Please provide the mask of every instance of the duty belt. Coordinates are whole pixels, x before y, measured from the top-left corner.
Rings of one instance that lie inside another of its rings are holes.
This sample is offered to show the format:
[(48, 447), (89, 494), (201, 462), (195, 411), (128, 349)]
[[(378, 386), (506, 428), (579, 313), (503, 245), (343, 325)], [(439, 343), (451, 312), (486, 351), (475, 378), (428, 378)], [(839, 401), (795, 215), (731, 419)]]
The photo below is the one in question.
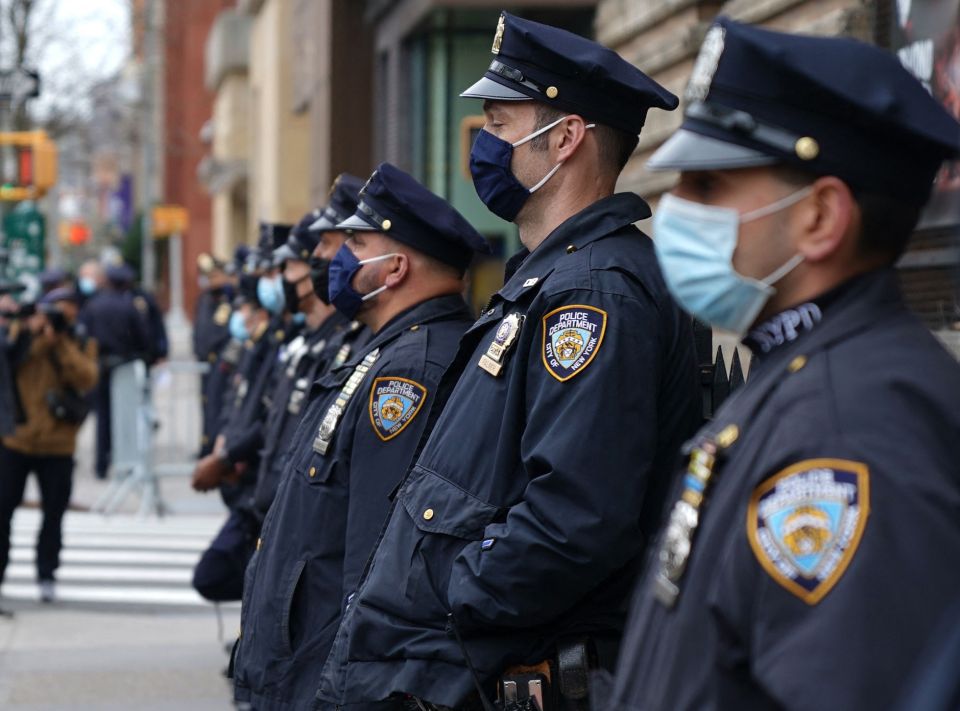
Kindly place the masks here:
[(379, 357), (380, 351), (378, 347), (372, 351), (358, 364), (333, 403), (328, 409), (318, 429), (317, 435), (313, 442), (313, 451), (325, 456), (340, 420), (348, 405), (367, 373)]

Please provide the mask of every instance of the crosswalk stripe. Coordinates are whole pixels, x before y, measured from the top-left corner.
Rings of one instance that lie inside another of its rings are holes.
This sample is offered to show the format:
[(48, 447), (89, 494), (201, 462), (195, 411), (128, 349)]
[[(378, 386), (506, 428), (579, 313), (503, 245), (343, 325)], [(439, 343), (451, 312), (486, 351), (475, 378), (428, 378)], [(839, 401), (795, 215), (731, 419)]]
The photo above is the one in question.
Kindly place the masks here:
[[(57, 601), (90, 604), (113, 609), (134, 605), (178, 608), (211, 606), (192, 587), (193, 568), (223, 523), (224, 516), (201, 515), (195, 516), (182, 515), (156, 519), (144, 519), (134, 516), (119, 515), (107, 517), (87, 512), (69, 511), (63, 521), (64, 548), (61, 552), (61, 567), (57, 570)], [(35, 546), (42, 519), (41, 511), (20, 508), (13, 519), (10, 560), (0, 594), (7, 599), (37, 600), (38, 596), (35, 564)]]
[[(109, 566), (96, 565), (78, 566), (66, 565), (57, 572), (58, 582), (77, 581), (92, 582), (96, 581), (123, 582), (136, 582), (143, 583), (152, 582), (164, 584), (190, 584), (192, 579), (192, 571), (184, 568), (160, 568)], [(7, 566), (5, 579), (12, 581), (22, 580), (33, 581), (36, 575), (35, 567), (24, 562)]]
[[(130, 550), (89, 550), (64, 548), (61, 553), (61, 563), (66, 564), (100, 563), (121, 564), (129, 564), (174, 565), (193, 566), (199, 558), (197, 554)], [(10, 559), (14, 562), (33, 562), (35, 558), (35, 551), (31, 548), (16, 548), (11, 550)]]
[[(57, 599), (62, 602), (111, 603), (118, 605), (209, 606), (211, 605), (192, 589), (175, 590), (150, 587), (109, 587), (76, 585), (66, 583), (57, 585)], [(4, 597), (11, 599), (36, 599), (38, 594), (36, 585), (11, 583), (3, 586)]]
[[(63, 537), (65, 548), (103, 548), (110, 549), (135, 547), (139, 549), (178, 551), (192, 551), (201, 552), (208, 547), (212, 536), (171, 539), (166, 537), (125, 535), (121, 536), (107, 534), (81, 533), (74, 531), (66, 531)], [(34, 531), (16, 531), (11, 538), (11, 545), (29, 547), (36, 544), (36, 535)]]

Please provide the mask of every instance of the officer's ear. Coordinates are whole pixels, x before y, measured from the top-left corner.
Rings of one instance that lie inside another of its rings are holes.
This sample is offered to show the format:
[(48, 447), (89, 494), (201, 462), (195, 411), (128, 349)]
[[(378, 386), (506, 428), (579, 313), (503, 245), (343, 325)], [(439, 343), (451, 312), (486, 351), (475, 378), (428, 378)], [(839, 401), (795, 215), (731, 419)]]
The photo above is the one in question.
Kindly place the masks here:
[(848, 255), (855, 246), (859, 224), (859, 209), (850, 188), (841, 180), (833, 176), (822, 176), (812, 182), (810, 195), (796, 206), (790, 215), (798, 252), (802, 254), (808, 263), (823, 262), (842, 255)]
[(555, 138), (551, 135), (556, 151), (556, 162), (563, 162), (572, 157), (584, 140), (587, 130), (587, 122), (580, 116), (576, 114), (570, 114), (557, 127), (555, 131)]
[(402, 251), (398, 251), (393, 257), (386, 261), (385, 267), (387, 273), (384, 284), (390, 288), (395, 288), (402, 284), (407, 278), (410, 270), (410, 257)]

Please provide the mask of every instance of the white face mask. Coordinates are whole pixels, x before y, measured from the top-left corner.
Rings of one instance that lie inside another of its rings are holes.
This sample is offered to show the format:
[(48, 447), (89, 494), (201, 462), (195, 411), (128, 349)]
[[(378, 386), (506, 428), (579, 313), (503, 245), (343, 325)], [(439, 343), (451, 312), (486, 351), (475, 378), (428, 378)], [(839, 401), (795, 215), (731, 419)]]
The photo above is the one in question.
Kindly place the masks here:
[(737, 244), (740, 225), (780, 211), (798, 202), (812, 192), (812, 186), (808, 186), (766, 206), (742, 215), (732, 208), (709, 206), (668, 195), (663, 196), (654, 219), (654, 247), (668, 287), (680, 305), (690, 313), (711, 325), (742, 336), (753, 323), (766, 303), (777, 290), (773, 287), (804, 260), (803, 255), (797, 254), (768, 276), (759, 280), (741, 275), (735, 271), (732, 260)]

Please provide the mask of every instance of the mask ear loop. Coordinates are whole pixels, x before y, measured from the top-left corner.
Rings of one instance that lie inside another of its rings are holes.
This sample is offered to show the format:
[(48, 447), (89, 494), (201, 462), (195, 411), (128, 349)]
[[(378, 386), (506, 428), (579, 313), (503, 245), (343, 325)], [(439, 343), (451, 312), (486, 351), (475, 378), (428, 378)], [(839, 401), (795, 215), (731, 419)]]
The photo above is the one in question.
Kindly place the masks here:
[(809, 195), (813, 189), (813, 185), (808, 185), (772, 203), (752, 211), (743, 214), (738, 217), (741, 224), (752, 221), (777, 212), (798, 202)]
[[(813, 189), (813, 185), (809, 185), (775, 202), (740, 216), (740, 223), (748, 222), (777, 212), (798, 202), (809, 195)], [(766, 286), (771, 287), (796, 268), (805, 259), (804, 255), (798, 253), (769, 275), (759, 281)]]
[[(564, 162), (563, 160), (552, 169), (537, 183), (527, 190), (532, 194), (541, 188), (560, 168)], [(585, 129), (596, 128), (596, 123), (586, 124)], [(547, 129), (555, 127), (560, 121), (543, 128)], [(534, 136), (531, 136), (521, 142), (525, 142)], [(538, 134), (542, 132), (542, 130), (537, 132)]]
[[(391, 253), (382, 255), (358, 262), (360, 265), (364, 265), (383, 260), (395, 256), (400, 256), (400, 253)], [(373, 298), (386, 290), (389, 287), (385, 284), (378, 288), (361, 297), (361, 301), (365, 302)]]

